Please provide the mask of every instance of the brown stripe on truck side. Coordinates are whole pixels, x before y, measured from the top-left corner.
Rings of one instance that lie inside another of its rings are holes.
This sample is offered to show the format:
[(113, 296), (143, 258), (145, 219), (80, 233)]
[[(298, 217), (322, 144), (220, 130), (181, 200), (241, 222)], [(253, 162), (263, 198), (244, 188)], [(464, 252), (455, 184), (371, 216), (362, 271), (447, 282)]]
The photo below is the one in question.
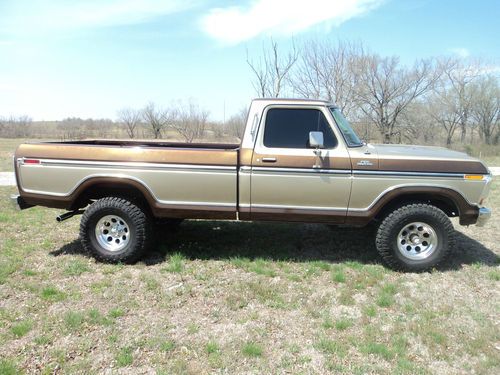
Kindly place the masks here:
[(381, 158), (379, 161), (379, 171), (413, 172), (459, 173), (470, 174), (487, 174), (488, 172), (484, 165), (480, 162), (475, 160), (432, 160), (398, 159), (385, 159)]
[(324, 223), (331, 224), (341, 224), (345, 223), (347, 210), (321, 210), (299, 209), (275, 208), (252, 208), (249, 216), (251, 220), (273, 221), (296, 222)]
[[(287, 155), (259, 154), (254, 151), (253, 155), (252, 166), (266, 167), (297, 168), (308, 168), (312, 169), (316, 162), (316, 156), (303, 156)], [(351, 162), (349, 157), (340, 157), (337, 156), (333, 157), (322, 157), (320, 160), (321, 169), (328, 169), (351, 170)], [(276, 158), (276, 161), (272, 163), (264, 162), (263, 159), (268, 157)]]
[(80, 160), (95, 161), (138, 162), (209, 165), (224, 166), (236, 166), (238, 162), (238, 151), (235, 149), (198, 148), (170, 147), (128, 146), (124, 147), (111, 145), (100, 145), (69, 143), (33, 143), (33, 144), (21, 144), (16, 151), (15, 157), (18, 158), (22, 157), (44, 159)]

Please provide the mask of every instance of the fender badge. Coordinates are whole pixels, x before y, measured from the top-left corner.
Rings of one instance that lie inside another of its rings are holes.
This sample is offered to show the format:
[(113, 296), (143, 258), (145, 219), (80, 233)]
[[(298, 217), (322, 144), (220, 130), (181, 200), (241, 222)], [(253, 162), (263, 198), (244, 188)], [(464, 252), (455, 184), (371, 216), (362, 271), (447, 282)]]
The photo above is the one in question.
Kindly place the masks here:
[(362, 161), (358, 161), (357, 164), (359, 166), (371, 166), (374, 164), (368, 160), (360, 160)]

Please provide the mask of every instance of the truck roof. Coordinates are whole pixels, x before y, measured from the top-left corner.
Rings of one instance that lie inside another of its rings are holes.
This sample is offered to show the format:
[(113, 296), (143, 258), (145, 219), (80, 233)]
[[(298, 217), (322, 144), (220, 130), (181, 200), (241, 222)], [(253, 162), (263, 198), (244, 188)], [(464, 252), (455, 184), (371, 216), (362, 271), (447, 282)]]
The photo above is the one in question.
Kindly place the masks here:
[(296, 105), (299, 104), (306, 105), (311, 104), (318, 105), (335, 106), (335, 104), (324, 100), (310, 99), (288, 98), (256, 98), (252, 100), (254, 101), (265, 102), (266, 105), (271, 104), (292, 104)]

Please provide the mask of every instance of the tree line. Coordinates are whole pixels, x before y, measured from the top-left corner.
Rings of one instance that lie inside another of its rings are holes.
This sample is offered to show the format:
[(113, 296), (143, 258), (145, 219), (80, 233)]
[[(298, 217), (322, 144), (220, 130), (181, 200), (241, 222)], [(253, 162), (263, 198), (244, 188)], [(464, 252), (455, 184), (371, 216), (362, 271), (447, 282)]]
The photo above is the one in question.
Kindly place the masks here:
[(298, 48), (294, 45), (283, 53), (276, 42), (272, 40), (263, 48), (258, 58), (250, 58), (247, 53), (247, 62), (253, 74), (253, 85), (259, 97), (296, 97), (327, 100), (336, 104), (351, 122), (356, 123), (366, 138), (373, 138), (371, 130), (375, 128), (378, 134), (374, 137), (385, 143), (418, 142), (431, 142), (438, 135), (444, 135), (445, 145), (451, 146), (458, 131), (460, 143), (472, 141), (476, 133), (485, 144), (498, 144), (500, 140), (500, 102), (499, 67), (492, 67), (479, 61), (449, 57), (418, 59), (410, 66), (403, 65), (398, 56), (381, 56), (366, 49), (363, 44), (346, 41), (307, 41)]
[[(500, 142), (500, 101), (499, 68), (476, 60), (447, 57), (419, 59), (410, 65), (403, 64), (398, 56), (384, 56), (371, 52), (360, 43), (345, 41), (307, 41), (298, 47), (294, 44), (287, 51), (282, 51), (273, 39), (262, 47), (259, 56), (245, 57), (252, 74), (252, 84), (258, 97), (296, 97), (327, 100), (336, 104), (353, 124), (362, 138), (370, 142), (444, 144), (449, 147), (458, 142), (463, 145), (477, 143), (497, 146)], [(54, 122), (34, 122), (27, 116), (0, 118), (0, 137), (29, 137), (75, 139), (93, 137), (175, 139), (187, 142), (211, 140), (235, 140), (241, 137), (246, 116), (246, 107), (223, 122), (209, 121), (209, 112), (193, 100), (179, 101), (165, 107), (151, 102), (140, 108), (124, 107), (117, 112), (117, 120), (69, 118)]]
[(224, 122), (209, 120), (209, 111), (201, 107), (193, 100), (183, 101), (179, 100), (168, 106), (161, 106), (153, 102), (149, 102), (142, 108), (125, 107), (119, 110), (115, 121), (108, 119), (92, 119), (68, 118), (58, 121), (34, 121), (28, 116), (14, 116), (4, 119), (0, 118), (0, 138), (52, 138), (64, 140), (92, 138), (168, 139), (190, 143), (196, 141), (221, 141), (236, 142), (242, 135), (244, 129), (247, 109), (243, 109), (231, 116)]

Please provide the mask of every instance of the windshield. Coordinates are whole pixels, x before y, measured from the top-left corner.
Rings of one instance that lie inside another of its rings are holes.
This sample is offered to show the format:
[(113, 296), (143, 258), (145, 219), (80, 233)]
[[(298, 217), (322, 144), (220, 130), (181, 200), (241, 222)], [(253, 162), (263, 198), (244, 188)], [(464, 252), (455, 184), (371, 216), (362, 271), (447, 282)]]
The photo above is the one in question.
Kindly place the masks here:
[(362, 141), (359, 138), (355, 132), (346, 118), (342, 114), (339, 109), (334, 107), (330, 107), (330, 110), (343, 136), (347, 143), (351, 147), (358, 147), (363, 145)]

